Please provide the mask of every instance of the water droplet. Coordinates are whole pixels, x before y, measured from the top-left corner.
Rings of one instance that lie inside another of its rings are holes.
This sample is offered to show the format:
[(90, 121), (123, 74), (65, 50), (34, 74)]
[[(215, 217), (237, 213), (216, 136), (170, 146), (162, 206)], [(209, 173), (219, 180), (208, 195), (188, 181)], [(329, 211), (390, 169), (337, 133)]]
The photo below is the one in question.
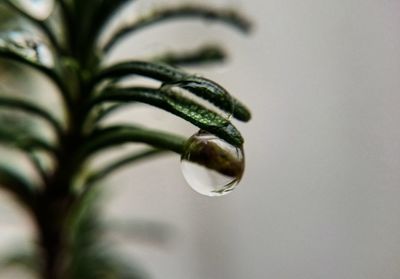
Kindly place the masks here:
[(5, 48), (12, 52), (17, 54), (24, 58), (36, 63), (42, 64), (44, 66), (50, 67), (54, 66), (54, 58), (52, 52), (44, 42), (42, 42), (40, 38), (29, 33), (24, 31), (10, 31), (4, 35), (0, 35), (0, 48)]
[(44, 20), (48, 18), (52, 12), (54, 7), (54, 0), (14, 0), (19, 7), (37, 19), (42, 20)]
[(237, 186), (241, 179), (244, 171), (244, 154), (243, 149), (234, 146), (221, 139), (216, 136), (201, 130), (189, 138), (186, 144), (184, 152), (181, 157), (181, 167), (184, 178), (193, 190), (203, 195), (210, 196), (221, 196), (229, 193)]
[(180, 81), (171, 83), (164, 83), (161, 88), (167, 95), (170, 91), (177, 96), (190, 100), (206, 108), (207, 109), (216, 113), (227, 120), (231, 118), (235, 108), (233, 99), (227, 91), (211, 81), (206, 79), (193, 76), (190, 76)]

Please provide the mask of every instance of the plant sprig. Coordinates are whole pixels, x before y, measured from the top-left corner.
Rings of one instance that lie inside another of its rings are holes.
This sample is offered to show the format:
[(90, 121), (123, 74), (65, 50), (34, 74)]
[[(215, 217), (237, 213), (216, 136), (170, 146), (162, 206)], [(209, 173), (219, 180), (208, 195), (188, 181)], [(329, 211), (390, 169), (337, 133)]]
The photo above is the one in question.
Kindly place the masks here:
[[(130, 23), (119, 28), (102, 44), (99, 39), (107, 32), (109, 23), (118, 16), (121, 9), (135, 0), (55, 0), (55, 9), (47, 19), (37, 19), (13, 0), (3, 0), (0, 4), (22, 18), (38, 32), (34, 40), (20, 31), (19, 37), (11, 36), (14, 30), (3, 30), (0, 34), (0, 58), (24, 65), (43, 75), (54, 84), (61, 98), (66, 121), (55, 117), (45, 102), (41, 105), (26, 99), (0, 95), (0, 109), (10, 109), (46, 121), (58, 136), (56, 142), (48, 142), (35, 134), (25, 133), (12, 133), (0, 126), (0, 144), (14, 148), (26, 155), (42, 179), (42, 185), (32, 185), (11, 169), (0, 163), (0, 186), (12, 193), (26, 207), (33, 217), (38, 233), (38, 242), (43, 256), (42, 277), (46, 279), (66, 279), (72, 268), (68, 257), (74, 257), (70, 242), (72, 233), (68, 229), (73, 222), (72, 216), (96, 183), (123, 166), (166, 152), (183, 153), (187, 139), (174, 133), (148, 129), (136, 120), (130, 125), (103, 126), (101, 120), (112, 112), (117, 112), (125, 105), (133, 102), (144, 103), (163, 110), (191, 123), (202, 130), (207, 131), (238, 147), (243, 145), (244, 139), (237, 128), (222, 114), (229, 113), (238, 120), (246, 122), (250, 120), (251, 114), (247, 107), (234, 97), (223, 87), (212, 80), (188, 73), (179, 67), (188, 65), (195, 66), (224, 61), (227, 52), (217, 44), (205, 45), (196, 49), (158, 54), (147, 60), (137, 57), (106, 67), (104, 62), (108, 54), (127, 37), (139, 31), (145, 31), (147, 27), (178, 19), (193, 19), (219, 23), (245, 33), (250, 31), (250, 22), (239, 13), (231, 9), (218, 9), (203, 5), (183, 5), (162, 7), (148, 14), (140, 16)], [(80, 179), (85, 167), (92, 157), (109, 148), (120, 146), (125, 143), (139, 143), (149, 146), (143, 151), (112, 160), (103, 168), (91, 171), (83, 180), (83, 191), (75, 191), (74, 184)], [(150, 78), (158, 82), (160, 86), (122, 86), (122, 81), (136, 76)], [(177, 93), (172, 86), (187, 91), (191, 96), (200, 98), (217, 107), (219, 111), (211, 110), (203, 103)], [(51, 157), (53, 166), (49, 169), (43, 166), (36, 152), (44, 152)], [(51, 53), (54, 63), (48, 64), (43, 58), (42, 49)], [(53, 22), (60, 27), (61, 33), (54, 28)]]

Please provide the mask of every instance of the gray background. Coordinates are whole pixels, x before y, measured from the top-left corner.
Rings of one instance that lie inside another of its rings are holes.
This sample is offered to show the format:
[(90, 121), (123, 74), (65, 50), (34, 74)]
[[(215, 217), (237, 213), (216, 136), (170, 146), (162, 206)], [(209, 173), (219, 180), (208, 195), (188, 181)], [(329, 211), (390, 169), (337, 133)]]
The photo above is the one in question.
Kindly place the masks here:
[[(238, 124), (246, 139), (247, 169), (242, 182), (234, 193), (222, 198), (208, 198), (199, 195), (187, 187), (180, 173), (179, 160), (176, 156), (165, 157), (131, 169), (126, 169), (106, 181), (103, 188), (107, 194), (105, 213), (107, 220), (158, 222), (167, 226), (169, 234), (165, 243), (139, 233), (136, 238), (109, 236), (116, 247), (146, 269), (153, 278), (196, 279), (218, 279), (222, 278), (331, 279), (400, 278), (400, 95), (400, 0), (302, 0), (248, 0), (244, 1), (219, 1), (216, 5), (232, 3), (253, 19), (256, 25), (252, 36), (244, 38), (226, 28), (201, 23), (172, 24), (126, 41), (119, 49), (116, 59), (132, 56), (135, 52), (158, 50), (171, 45), (194, 46), (203, 41), (223, 41), (233, 58), (221, 69), (215, 68), (195, 70), (219, 82), (251, 107), (254, 117), (249, 124)], [(188, 135), (197, 131), (179, 120), (157, 111), (148, 120), (150, 126), (171, 127)], [(28, 225), (14, 224), (2, 215), (3, 226), (15, 234)], [(151, 4), (142, 4), (140, 10)]]

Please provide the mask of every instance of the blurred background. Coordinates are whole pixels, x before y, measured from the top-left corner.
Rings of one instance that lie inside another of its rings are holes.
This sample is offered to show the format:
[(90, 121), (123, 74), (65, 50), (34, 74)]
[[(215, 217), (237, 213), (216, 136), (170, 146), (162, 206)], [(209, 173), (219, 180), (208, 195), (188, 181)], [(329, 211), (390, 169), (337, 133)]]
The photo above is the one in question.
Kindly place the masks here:
[[(145, 56), (163, 49), (179, 49), (198, 45), (202, 42), (221, 42), (229, 50), (230, 58), (226, 65), (188, 69), (217, 81), (252, 109), (254, 119), (248, 124), (237, 123), (245, 138), (246, 171), (242, 182), (233, 193), (221, 198), (210, 198), (199, 195), (187, 186), (181, 174), (179, 158), (173, 154), (122, 170), (102, 183), (104, 222), (123, 229), (109, 232), (108, 237), (114, 249), (148, 272), (151, 278), (230, 279), (255, 278), (298, 279), (340, 278), (363, 279), (392, 279), (400, 277), (400, 34), (400, 1), (390, 0), (302, 0), (255, 0), (219, 1), (207, 0), (210, 4), (234, 6), (251, 18), (255, 25), (251, 36), (244, 37), (222, 26), (190, 21), (170, 23), (162, 27), (155, 27), (127, 40), (116, 49), (109, 62), (137, 55)], [(29, 221), (4, 193), (0, 194), (0, 251), (5, 253), (30, 240), (32, 231)], [(165, 113), (145, 108), (132, 112), (128, 111), (114, 116), (109, 121), (136, 119), (146, 120), (149, 126), (172, 128), (188, 136), (196, 132), (193, 127)], [(168, 1), (138, 1), (137, 5), (125, 10), (126, 14), (139, 12)]]

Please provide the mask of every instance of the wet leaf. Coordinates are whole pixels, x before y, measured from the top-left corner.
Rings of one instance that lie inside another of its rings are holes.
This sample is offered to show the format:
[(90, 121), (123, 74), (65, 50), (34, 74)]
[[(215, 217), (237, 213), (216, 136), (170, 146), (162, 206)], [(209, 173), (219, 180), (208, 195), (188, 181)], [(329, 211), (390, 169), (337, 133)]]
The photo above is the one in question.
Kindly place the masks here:
[(107, 101), (116, 102), (114, 101), (127, 102), (141, 102), (149, 104), (167, 111), (190, 122), (196, 126), (220, 137), (233, 145), (239, 146), (243, 144), (243, 139), (239, 131), (227, 120), (214, 112), (209, 110), (198, 104), (171, 91), (168, 95), (163, 91), (157, 89), (138, 87), (133, 87), (129, 88), (110, 88), (102, 92), (101, 95), (93, 99), (90, 106), (93, 106)]
[(131, 76), (137, 75), (151, 78), (167, 84), (176, 84), (176, 86), (186, 89), (199, 97), (204, 99), (212, 103), (221, 109), (233, 114), (234, 117), (243, 121), (248, 121), (251, 117), (250, 111), (238, 100), (230, 95), (223, 87), (212, 81), (207, 79), (191, 75), (180, 70), (174, 67), (163, 64), (152, 63), (139, 61), (131, 61), (117, 64), (109, 67), (101, 71), (95, 78), (94, 82), (98, 82), (102, 80), (111, 78), (120, 79)]

